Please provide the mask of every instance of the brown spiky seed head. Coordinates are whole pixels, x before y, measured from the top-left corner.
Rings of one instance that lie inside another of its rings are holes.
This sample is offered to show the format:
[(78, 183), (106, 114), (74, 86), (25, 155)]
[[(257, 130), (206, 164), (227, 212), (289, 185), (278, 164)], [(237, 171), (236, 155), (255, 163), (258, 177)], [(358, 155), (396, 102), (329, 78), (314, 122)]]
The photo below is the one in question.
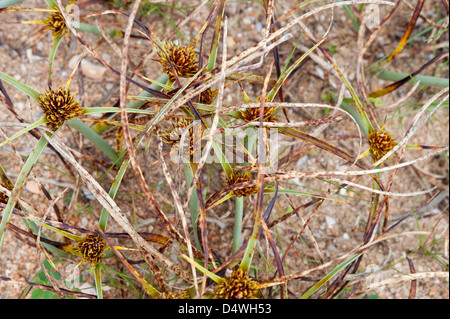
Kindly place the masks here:
[(174, 293), (173, 292), (167, 293), (161, 293), (161, 296), (160, 294), (159, 299), (191, 299), (190, 295), (189, 294), (186, 290), (182, 290)]
[[(259, 107), (257, 108), (248, 108), (240, 112), (243, 118), (246, 122), (252, 122), (259, 121), (260, 115), (260, 109)], [(277, 120), (276, 116), (274, 114), (278, 107), (266, 107), (265, 105), (263, 115), (263, 121), (266, 122), (276, 122)], [(258, 103), (262, 100), (259, 96), (256, 101), (256, 103)], [(269, 102), (268, 98), (266, 98), (266, 102)]]
[(380, 131), (376, 131), (372, 130), (369, 134), (369, 142), (370, 152), (375, 163), (379, 160), (395, 147), (397, 144), (392, 136), (382, 128)]
[(171, 147), (172, 147), (177, 144), (180, 140), (182, 135), (185, 131), (186, 128), (192, 123), (189, 119), (181, 118), (176, 118), (172, 124), (172, 128), (161, 132), (161, 136), (164, 143)]
[(63, 125), (68, 120), (82, 115), (86, 112), (81, 106), (79, 102), (76, 101), (73, 93), (71, 93), (70, 89), (65, 86), (62, 86), (57, 89), (52, 88), (44, 94), (39, 95), (38, 100), (40, 106), (49, 122), (47, 125), (50, 130), (55, 131)]
[[(180, 118), (175, 120), (171, 129), (163, 131), (161, 134), (162, 139), (165, 144), (172, 148), (171, 152), (177, 153), (184, 158), (191, 158), (195, 153), (200, 151), (200, 146), (203, 129), (202, 129), (201, 125), (194, 125), (189, 128), (187, 133), (186, 131), (187, 127), (192, 124), (192, 119)], [(181, 139), (183, 136), (183, 140)]]
[(196, 53), (195, 52), (195, 48), (191, 45), (186, 47), (181, 45), (176, 45), (170, 41), (164, 41), (163, 45), (165, 53), (160, 49), (158, 52), (160, 59), (159, 61), (162, 65), (165, 73), (173, 80), (175, 77), (171, 65), (170, 60), (175, 68), (179, 77), (187, 78), (191, 77), (197, 73), (199, 69), (199, 65)]
[[(250, 176), (250, 172), (241, 173), (233, 172), (227, 178), (228, 187), (229, 186), (244, 182), (247, 182), (251, 180)], [(238, 189), (233, 191), (233, 195), (237, 197), (247, 197), (257, 193), (257, 186), (251, 186), (246, 188)]]
[(94, 235), (88, 235), (77, 243), (77, 250), (81, 255), (84, 261), (89, 262), (92, 266), (99, 262), (103, 259), (104, 255), (104, 251), (107, 245), (103, 237)]
[(208, 88), (200, 94), (200, 97), (198, 102), (202, 104), (206, 104), (208, 105), (213, 103), (215, 96), (215, 95), (211, 89), (209, 88)]
[(258, 283), (248, 276), (249, 275), (240, 268), (232, 273), (231, 277), (227, 279), (218, 285), (213, 294), (213, 299), (257, 299), (257, 295), (259, 292)]
[(45, 21), (45, 25), (47, 26), (47, 30), (51, 30), (53, 35), (55, 38), (63, 36), (65, 34), (69, 35), (69, 29), (66, 24), (65, 20), (61, 12), (57, 11), (58, 12), (53, 12), (49, 15)]

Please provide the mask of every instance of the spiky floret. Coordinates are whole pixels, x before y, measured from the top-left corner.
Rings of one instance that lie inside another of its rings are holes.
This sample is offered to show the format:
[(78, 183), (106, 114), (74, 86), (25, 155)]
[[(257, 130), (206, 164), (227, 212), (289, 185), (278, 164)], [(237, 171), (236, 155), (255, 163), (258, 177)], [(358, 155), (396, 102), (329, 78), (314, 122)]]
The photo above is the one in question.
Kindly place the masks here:
[(376, 131), (372, 130), (369, 134), (369, 141), (368, 139), (371, 154), (374, 162), (376, 162), (379, 160), (395, 147), (397, 144), (392, 136), (382, 128), (380, 131)]
[(209, 88), (200, 93), (199, 101), (198, 102), (202, 104), (208, 104), (208, 105), (213, 103), (215, 96), (214, 92)]
[(56, 11), (58, 12), (52, 12), (43, 23), (47, 26), (47, 30), (51, 30), (54, 37), (62, 37), (66, 33), (69, 37), (69, 29), (66, 24), (64, 17), (60, 11)]
[(192, 299), (188, 292), (185, 290), (180, 290), (182, 291), (166, 293), (161, 293), (161, 296), (160, 294), (159, 299)]
[(200, 124), (199, 126), (195, 125), (189, 127), (192, 123), (192, 119), (179, 118), (174, 121), (172, 128), (168, 130), (162, 131), (161, 135), (163, 142), (167, 145), (172, 148), (172, 152), (178, 152), (182, 157), (189, 158), (193, 156), (195, 152), (200, 152), (200, 145), (202, 134), (202, 129)]
[(220, 283), (218, 285), (213, 294), (213, 299), (256, 299), (259, 292), (258, 283), (248, 276), (249, 275), (240, 268), (232, 273), (231, 277)]
[(71, 93), (70, 89), (65, 86), (62, 86), (57, 89), (52, 88), (43, 94), (39, 95), (38, 100), (40, 106), (49, 122), (47, 125), (49, 129), (55, 131), (63, 125), (68, 120), (82, 115), (86, 112), (81, 106), (79, 102), (76, 101), (73, 93)]
[(193, 122), (189, 120), (184, 118), (177, 118), (173, 123), (172, 128), (161, 132), (162, 139), (164, 143), (171, 147), (175, 145), (179, 142), (181, 137), (184, 133), (186, 129), (186, 128)]
[[(228, 187), (229, 186), (234, 185), (240, 183), (250, 181), (250, 172), (240, 173), (232, 172), (227, 178)], [(251, 186), (246, 188), (238, 189), (233, 191), (233, 195), (237, 197), (247, 197), (257, 193), (257, 186)]]
[(191, 77), (197, 73), (199, 69), (199, 65), (195, 49), (192, 45), (186, 47), (181, 45), (175, 45), (172, 41), (163, 42), (163, 46), (165, 53), (160, 49), (158, 52), (160, 59), (159, 61), (162, 65), (165, 73), (173, 80), (175, 77), (171, 65), (171, 61), (175, 68), (179, 77), (187, 78)]
[[(240, 111), (242, 118), (247, 122), (252, 122), (259, 121), (260, 115), (260, 109), (259, 107), (257, 108), (248, 108), (242, 111)], [(263, 116), (263, 121), (266, 122), (276, 122), (277, 120), (276, 116), (274, 114), (278, 107), (264, 107)], [(256, 103), (258, 103), (262, 100), (259, 96), (256, 101)], [(266, 101), (269, 102), (269, 101), (266, 97)]]
[(94, 235), (88, 235), (77, 243), (77, 250), (81, 255), (84, 261), (88, 262), (92, 265), (94, 265), (102, 260), (104, 256), (104, 251), (107, 245), (103, 237)]

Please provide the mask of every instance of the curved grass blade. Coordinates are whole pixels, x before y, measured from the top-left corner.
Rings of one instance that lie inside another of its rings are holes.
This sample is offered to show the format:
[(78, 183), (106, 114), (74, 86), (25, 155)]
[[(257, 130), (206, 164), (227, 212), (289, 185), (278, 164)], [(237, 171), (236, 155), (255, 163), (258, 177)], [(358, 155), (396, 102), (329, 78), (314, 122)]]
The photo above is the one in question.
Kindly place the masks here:
[(429, 66), (441, 59), (449, 56), (449, 52), (445, 52), (437, 56), (425, 64), (416, 71), (410, 74), (404, 73), (398, 73), (390, 71), (383, 71), (376, 77), (384, 79), (397, 79), (396, 82), (376, 91), (369, 94), (369, 97), (373, 98), (377, 98), (385, 95), (390, 93), (412, 80), (421, 81), (422, 84), (427, 85), (434, 85), (439, 86), (444, 88), (449, 86), (449, 80), (429, 76), (427, 77), (422, 76), (421, 79), (416, 76), (425, 69)]
[(6, 228), (8, 222), (11, 216), (13, 210), (17, 202), (23, 188), (27, 180), (27, 178), (42, 153), (48, 144), (49, 143), (43, 135), (38, 142), (29, 156), (22, 169), (17, 179), (6, 206), (3, 212), (2, 219), (0, 225), (0, 252), (2, 247)]
[[(113, 200), (117, 194), (119, 188), (124, 175), (127, 169), (130, 162), (129, 160), (126, 160), (122, 162), (122, 163), (111, 187), (108, 194)], [(99, 227), (104, 231), (106, 231), (107, 225), (109, 218), (109, 212), (104, 208), (103, 207), (99, 221)]]
[(273, 100), (280, 89), (283, 85), (286, 80), (289, 76), (308, 56), (311, 52), (312, 52), (326, 40), (326, 38), (324, 38), (313, 46), (311, 49), (306, 52), (298, 59), (284, 72), (281, 75), (274, 86), (268, 94), (267, 97), (271, 102)]
[(1, 143), (0, 144), (0, 148), (8, 143), (9, 143), (15, 139), (28, 132), (35, 128), (40, 126), (49, 122), (45, 117), (44, 117), (33, 123), (24, 128), (6, 140)]
[(80, 132), (85, 137), (95, 144), (114, 164), (114, 165), (119, 164), (120, 166), (120, 160), (118, 155), (114, 149), (113, 149), (109, 143), (108, 143), (99, 135), (92, 129), (83, 122), (76, 118), (72, 118), (66, 122), (69, 126)]
[(38, 96), (39, 98), (40, 93), (25, 84), (24, 84), (8, 75), (0, 71), (0, 79), (1, 79), (20, 90), (20, 91), (29, 96), (35, 100), (38, 101)]
[(396, 48), (388, 58), (386, 62), (384, 63), (386, 64), (390, 62), (402, 51), (406, 44), (414, 28), (422, 10), (425, 0), (419, 0), (417, 3), (416, 7), (412, 16), (408, 24), (407, 30), (405, 32), (401, 39)]
[(330, 280), (338, 273), (358, 258), (363, 254), (356, 254), (351, 257), (339, 265), (318, 282), (299, 298), (300, 299), (307, 299), (313, 294)]
[[(97, 133), (98, 134), (100, 134), (107, 130), (110, 126), (110, 125), (103, 123), (97, 123), (92, 126), (93, 131)], [(135, 100), (130, 102), (127, 106), (128, 109), (137, 109), (142, 106), (145, 102), (146, 101)], [(163, 74), (158, 77), (157, 82), (165, 84), (168, 80), (169, 79), (168, 75), (164, 74)], [(146, 91), (141, 92), (138, 96), (143, 98), (154, 97), (152, 96), (154, 95)], [(151, 83), (150, 88), (153, 90), (161, 90), (162, 88), (161, 86), (155, 83)], [(117, 113), (120, 111), (117, 107), (116, 111)], [(111, 120), (113, 117), (112, 115), (109, 119)]]
[(195, 261), (191, 259), (187, 256), (183, 254), (180, 255), (200, 271), (218, 284), (219, 284), (225, 281), (226, 280), (222, 278), (211, 272), (199, 264)]

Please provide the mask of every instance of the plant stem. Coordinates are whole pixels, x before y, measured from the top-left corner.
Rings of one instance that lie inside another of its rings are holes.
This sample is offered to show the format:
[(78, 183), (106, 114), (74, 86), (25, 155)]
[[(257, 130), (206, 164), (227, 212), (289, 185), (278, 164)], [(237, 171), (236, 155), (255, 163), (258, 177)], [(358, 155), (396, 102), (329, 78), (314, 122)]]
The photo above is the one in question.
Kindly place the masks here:
[(97, 263), (94, 269), (95, 287), (96, 285), (97, 297), (99, 299), (103, 299), (102, 285), (101, 280), (101, 267), (99, 263)]
[[(201, 250), (201, 246), (199, 236), (197, 229), (198, 219), (200, 213), (200, 209), (197, 194), (198, 193), (194, 190), (190, 198), (189, 205), (191, 217), (191, 220), (193, 228), (195, 242), (197, 248)], [(184, 171), (185, 179), (187, 189), (188, 191), (193, 180), (193, 163), (183, 163), (184, 167)]]
[[(113, 199), (114, 199), (117, 193), (122, 180), (130, 162), (129, 158), (128, 160), (123, 161), (118, 172), (112, 185), (109, 192), (109, 196)], [(104, 231), (106, 231), (107, 224), (109, 217), (109, 212), (104, 208), (103, 207), (99, 221), (99, 227)]]
[(237, 252), (239, 250), (241, 243), (242, 225), (243, 217), (244, 197), (235, 197), (235, 217), (234, 224), (233, 237), (232, 252), (233, 254)]
[[(412, 83), (416, 83), (420, 81), (422, 85), (442, 87), (443, 88), (449, 87), (449, 78), (441, 78), (430, 76), (420, 75), (416, 75), (411, 81)], [(381, 79), (394, 81), (398, 81), (411, 75), (408, 73), (395, 72), (391, 71), (383, 70), (376, 76)]]

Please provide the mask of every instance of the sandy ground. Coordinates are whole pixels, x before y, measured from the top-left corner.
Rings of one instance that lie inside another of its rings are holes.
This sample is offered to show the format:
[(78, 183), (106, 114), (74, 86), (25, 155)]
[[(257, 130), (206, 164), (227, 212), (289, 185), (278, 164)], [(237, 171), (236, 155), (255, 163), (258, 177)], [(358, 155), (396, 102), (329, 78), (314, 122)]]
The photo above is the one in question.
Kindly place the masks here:
[[(398, 171), (391, 192), (406, 193), (438, 187), (433, 193), (412, 197), (390, 196), (391, 224), (417, 208), (421, 213), (406, 220), (392, 232), (392, 238), (373, 247), (364, 257), (359, 271), (382, 269), (373, 276), (366, 279), (365, 284), (394, 279), (411, 272), (406, 257), (412, 260), (416, 273), (448, 272), (448, 156), (439, 155)], [(324, 261), (343, 255), (361, 243), (370, 202), (370, 193), (352, 187), (352, 191), (342, 190), (325, 202), (309, 224), (309, 230), (319, 247), (315, 247), (307, 233), (294, 243), (286, 260), (286, 272), (293, 273), (312, 268)], [(0, 70), (42, 92), (46, 89), (47, 56), (52, 40), (50, 32), (42, 32), (34, 25), (3, 23), (0, 27)], [(102, 207), (89, 194), (85, 186), (76, 184), (64, 173), (68, 171), (54, 153), (47, 149), (33, 172), (55, 198), (68, 186), (68, 194), (77, 188), (83, 194), (72, 203), (66, 194), (58, 204), (67, 223), (94, 230)], [(357, 35), (351, 22), (342, 9), (337, 9), (333, 16), (326, 14), (308, 20), (308, 30), (318, 38), (325, 33), (332, 18), (333, 23), (324, 47), (333, 52), (333, 57), (352, 83), (356, 83), (355, 61), (358, 54)], [(227, 12), (229, 26), (227, 42), (228, 56), (232, 57), (261, 40), (264, 32), (264, 13), (259, 2), (229, 2)], [(328, 92), (339, 93), (341, 82), (315, 61), (309, 61), (284, 87), (285, 101), (323, 103)], [(415, 92), (410, 99), (397, 107), (389, 108), (413, 87), (408, 85), (381, 99), (383, 106), (375, 111), (380, 122), (387, 118), (386, 124), (397, 138), (403, 137), (416, 112), (438, 89), (431, 87)], [(31, 281), (40, 268), (37, 249), (17, 239), (7, 232), (0, 258), (0, 276), (12, 278), (18, 281)], [(117, 203), (139, 231), (162, 233), (163, 229), (143, 195), (128, 196), (142, 192), (130, 169), (120, 191)], [(85, 106), (113, 106), (118, 98), (118, 77), (107, 69), (100, 78), (76, 77), (72, 84)], [(220, 258), (226, 259), (230, 253), (234, 205), (228, 201), (212, 210), (208, 226), (210, 246)], [(366, 55), (366, 66), (393, 50), (403, 33), (412, 11), (402, 4), (393, 20), (388, 23)], [(448, 41), (448, 31), (429, 45), (430, 49), (423, 48), (424, 35), (405, 48), (391, 66), (391, 70), (411, 73), (443, 49), (432, 47)], [(412, 144), (448, 146), (448, 105), (438, 110), (411, 140)], [(285, 168), (303, 171), (337, 170), (345, 163), (319, 149), (297, 158)], [(55, 63), (54, 83), (59, 85), (65, 82), (71, 71), (70, 60), (84, 50), (74, 37), (61, 43)], [(418, 280), (416, 298), (449, 298), (448, 279), (432, 275)], [(5, 85), (17, 111), (30, 123), (41, 116), (39, 106), (16, 89)], [(59, 135), (67, 145), (84, 154), (106, 161), (106, 157), (88, 142), (81, 143), (79, 134), (65, 127)], [(377, 296), (381, 298), (407, 298), (410, 290), (410, 280), (369, 290), (359, 297)], [(273, 236), (279, 239), (280, 249), (284, 250), (295, 237), (303, 222), (295, 216), (273, 229)], [(105, 298), (136, 298), (136, 294), (128, 288), (124, 280), (111, 272), (105, 283)], [(32, 178), (26, 184), (21, 198), (31, 203), (43, 214), (50, 205)], [(323, 181), (298, 179), (281, 184), (282, 188), (318, 194), (329, 189)], [(98, 35), (82, 34), (113, 67), (119, 68), (120, 59), (107, 43)], [(15, 180), (23, 164), (8, 146), (0, 150), (0, 162), (11, 179)], [(353, 122), (346, 118), (340, 122), (332, 124), (316, 136), (324, 139), (339, 135), (359, 134)], [(100, 182), (107, 190), (114, 179), (115, 173), (85, 157), (77, 158), (96, 177), (102, 177)], [(210, 195), (225, 185), (225, 179), (218, 166), (207, 168), (203, 181), (209, 184)], [(166, 184), (155, 188), (153, 194), (170, 218), (174, 216), (173, 200)], [(312, 108), (287, 110), (290, 122), (324, 117), (323, 111)], [(208, 14), (208, 9), (204, 8), (183, 29), (184, 37), (192, 39)], [(18, 129), (4, 124), (18, 122), (4, 104), (0, 102), (0, 121), (4, 134), (10, 136)], [(151, 188), (164, 182), (164, 175), (159, 169), (142, 162), (146, 179)], [(24, 289), (23, 285), (0, 281), (0, 298), (18, 298)], [(0, 13), (0, 22), (8, 22), (41, 19), (42, 13), (19, 13)], [(147, 41), (134, 39), (130, 49), (134, 63), (139, 63), (151, 44)], [(12, 143), (21, 155), (28, 156), (37, 141), (30, 136), (23, 136)], [(171, 30), (166, 24), (162, 27), (157, 13), (140, 18), (159, 35)], [(313, 284), (308, 281), (291, 281), (288, 287), (291, 298), (297, 298)], [(280, 55), (285, 62), (301, 33), (301, 29), (296, 27), (293, 39), (280, 47)], [(230, 106), (241, 101), (239, 86), (235, 85), (226, 90), (225, 103)], [(332, 143), (350, 153), (356, 154), (358, 139), (352, 138)], [(92, 293), (93, 278), (85, 264), (79, 268), (84, 275), (83, 292)], [(288, 197), (281, 195), (273, 212), (274, 219), (286, 212), (289, 206)], [(126, 20), (119, 16), (106, 16), (99, 19), (106, 26), (123, 27)], [(160, 72), (156, 63), (148, 60), (142, 71), (148, 78), (156, 78)], [(380, 80), (368, 72), (368, 86), (372, 91), (392, 82)], [(424, 74), (448, 78), (448, 66), (438, 69), (440, 65), (426, 70)], [(295, 7), (296, 1), (284, 1), (276, 6), (277, 17)], [(269, 257), (271, 267), (276, 267), (272, 253), (266, 241), (260, 241), (258, 249)], [(245, 83), (244, 88), (253, 100), (261, 93), (261, 86)], [(263, 269), (261, 278), (268, 278), (271, 270), (258, 255), (254, 263)], [(436, 22), (436, 4), (428, 4), (422, 14)], [(424, 155), (427, 151), (407, 150), (402, 160), (407, 161)], [(290, 199), (296, 208), (309, 201), (309, 197), (289, 195)], [(183, 13), (163, 8), (177, 23), (183, 20)], [(106, 262), (109, 267), (127, 273), (119, 262), (113, 258)], [(88, 12), (103, 10), (107, 5), (95, 4), (82, 9)], [(429, 26), (425, 20), (419, 19), (414, 35)], [(170, 169), (179, 181), (182, 175), (176, 165), (171, 164)], [(312, 278), (321, 278), (330, 271), (330, 267), (325, 271), (314, 272)], [(28, 7), (43, 7), (42, 1), (27, 1)], [(61, 265), (77, 264), (76, 260), (60, 258)], [(305, 220), (313, 211), (313, 206), (300, 213)], [(428, 205), (421, 209), (436, 192), (443, 192)], [(109, 231), (121, 231), (117, 224), (111, 221)], [(135, 267), (146, 275), (150, 271), (142, 264)], [(21, 219), (13, 216), (12, 223), (23, 228)], [(115, 136), (113, 132), (106, 135), (115, 148)], [(297, 142), (292, 150), (300, 150), (306, 144)], [(362, 178), (361, 184), (371, 186), (370, 178)], [(246, 201), (246, 207), (253, 207), (255, 198)], [(133, 242), (124, 240), (119, 244), (131, 247)], [(190, 5), (198, 1), (181, 1), (180, 5)], [(137, 253), (129, 253), (130, 259), (140, 259)], [(157, 160), (157, 152), (149, 158), (149, 163)], [(254, 72), (264, 76), (267, 67)], [(300, 45), (310, 46), (303, 36)], [(298, 58), (303, 52), (299, 49), (293, 57)], [(88, 61), (97, 66), (97, 62), (90, 56)], [(343, 293), (344, 297), (355, 286), (351, 286)], [(246, 225), (248, 236), (251, 226), (249, 221)], [(130, 94), (140, 92), (132, 87)], [(154, 139), (150, 146), (156, 150)], [(363, 151), (368, 143), (363, 142)], [(387, 174), (381, 177), (387, 181)]]

